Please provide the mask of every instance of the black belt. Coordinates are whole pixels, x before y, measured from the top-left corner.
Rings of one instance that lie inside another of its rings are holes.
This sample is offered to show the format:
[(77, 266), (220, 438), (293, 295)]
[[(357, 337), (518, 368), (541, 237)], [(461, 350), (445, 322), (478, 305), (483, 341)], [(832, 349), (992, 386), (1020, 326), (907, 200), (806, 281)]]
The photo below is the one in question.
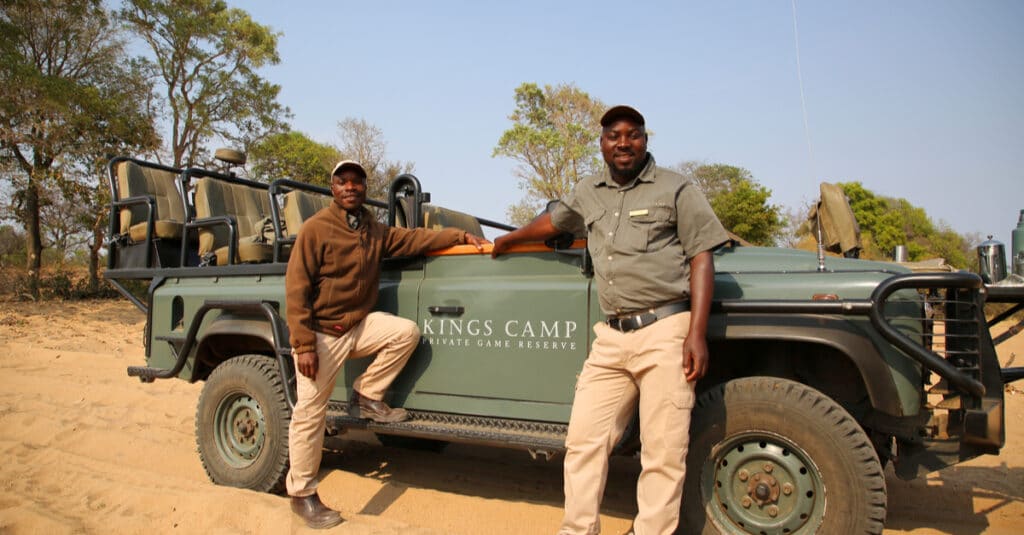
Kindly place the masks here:
[(607, 323), (611, 328), (624, 332), (631, 332), (652, 324), (657, 321), (678, 313), (691, 310), (689, 300), (671, 303), (654, 308), (649, 309), (645, 311), (613, 316), (608, 316)]

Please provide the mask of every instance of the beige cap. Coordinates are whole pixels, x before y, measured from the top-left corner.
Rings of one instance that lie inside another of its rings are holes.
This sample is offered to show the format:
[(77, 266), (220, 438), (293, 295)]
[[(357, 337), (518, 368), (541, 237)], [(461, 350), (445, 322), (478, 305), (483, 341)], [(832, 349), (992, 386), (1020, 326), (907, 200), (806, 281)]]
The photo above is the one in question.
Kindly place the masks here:
[(364, 179), (367, 178), (367, 174), (365, 170), (360, 163), (353, 160), (343, 160), (336, 164), (331, 174), (331, 176), (337, 175), (343, 168), (348, 168), (353, 169), (357, 171), (361, 174)]
[(640, 126), (644, 126), (645, 122), (644, 117), (635, 109), (629, 106), (623, 105), (619, 105), (608, 109), (602, 117), (600, 123), (602, 127), (607, 127), (619, 120), (627, 119)]

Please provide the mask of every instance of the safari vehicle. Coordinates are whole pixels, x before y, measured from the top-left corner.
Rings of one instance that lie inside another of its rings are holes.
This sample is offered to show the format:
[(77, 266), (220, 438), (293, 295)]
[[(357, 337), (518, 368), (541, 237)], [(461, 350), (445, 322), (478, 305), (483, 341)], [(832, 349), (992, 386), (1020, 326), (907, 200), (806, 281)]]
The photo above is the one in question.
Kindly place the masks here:
[[(963, 272), (915, 273), (902, 265), (731, 243), (715, 251), (715, 296), (708, 334), (712, 357), (710, 373), (697, 384), (681, 533), (881, 533), (887, 510), (883, 465), (892, 462), (899, 477), (910, 478), (984, 454), (996, 454), (1004, 444), (1004, 384), (1022, 377), (1022, 368), (1000, 370), (989, 329), (983, 309), (988, 301), (1016, 302), (1008, 314), (1022, 309), (1020, 289), (986, 287), (977, 275)], [(112, 194), (108, 280), (147, 315), (145, 334), (146, 366), (127, 369), (144, 382), (171, 378), (204, 383), (196, 413), (196, 439), (201, 460), (212, 482), (268, 492), (281, 492), (288, 465), (287, 426), (295, 398), (294, 371), (284, 313), (284, 277), (290, 244), (305, 218), (332, 201), (327, 189), (287, 180), (260, 183), (236, 177), (228, 171), (171, 168), (128, 158), (116, 158), (108, 164)], [(328, 412), (328, 433), (364, 428), (387, 441), (463, 442), (518, 449), (548, 460), (562, 453), (576, 379), (593, 338), (591, 325), (602, 320), (585, 241), (569, 238), (522, 246), (495, 260), (469, 246), (457, 246), (422, 257), (385, 260), (377, 308), (414, 320), (422, 330), (422, 342), (389, 393), (391, 403), (409, 409), (411, 421), (383, 425), (347, 416), (346, 406), (352, 382), (367, 362), (348, 361), (337, 381)], [(389, 224), (403, 226), (457, 226), (481, 235), (482, 226), (508, 231), (511, 227), (433, 206), (416, 177), (401, 174), (391, 184), (387, 200), (369, 202)], [(823, 247), (836, 241), (834, 223), (850, 210), (844, 201), (824, 196), (815, 216)], [(618, 443), (616, 454), (635, 455), (639, 442), (635, 421)]]

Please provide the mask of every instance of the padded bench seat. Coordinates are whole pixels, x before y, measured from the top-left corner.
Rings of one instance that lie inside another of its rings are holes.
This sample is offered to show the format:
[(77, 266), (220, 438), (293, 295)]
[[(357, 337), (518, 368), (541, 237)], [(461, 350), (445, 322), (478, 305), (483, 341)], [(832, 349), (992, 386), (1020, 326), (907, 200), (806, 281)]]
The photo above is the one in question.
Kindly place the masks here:
[(181, 240), (185, 217), (185, 212), (181, 197), (176, 187), (177, 175), (171, 171), (143, 166), (131, 161), (117, 162), (117, 172), (119, 200), (135, 197), (151, 197), (154, 201), (154, 236), (147, 237), (147, 204), (134, 204), (120, 209), (120, 233), (128, 236), (133, 243), (140, 243), (152, 238)]
[(327, 207), (333, 202), (333, 198), (327, 195), (299, 190), (293, 190), (283, 195), (283, 210), (285, 235), (291, 237), (296, 236), (305, 221), (319, 211)]
[(236, 226), (237, 247), (236, 256), (233, 262), (229, 262), (229, 249), (230, 233), (228, 223), (214, 223), (202, 225), (199, 232), (199, 254), (201, 258), (214, 254), (216, 265), (226, 265), (230, 263), (251, 263), (270, 262), (273, 258), (274, 231), (271, 220), (270, 200), (266, 189), (204, 176), (196, 182), (194, 201), (197, 222), (206, 218), (227, 216), (233, 219)]

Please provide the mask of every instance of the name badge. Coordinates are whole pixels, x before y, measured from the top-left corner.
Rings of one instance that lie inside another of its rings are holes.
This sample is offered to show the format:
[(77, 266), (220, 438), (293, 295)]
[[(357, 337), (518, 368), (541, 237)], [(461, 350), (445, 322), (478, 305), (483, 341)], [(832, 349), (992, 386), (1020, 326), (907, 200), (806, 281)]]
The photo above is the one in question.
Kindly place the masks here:
[(629, 217), (633, 217), (642, 216), (648, 215), (649, 211), (648, 209), (641, 209), (639, 210), (632, 210), (628, 212)]

